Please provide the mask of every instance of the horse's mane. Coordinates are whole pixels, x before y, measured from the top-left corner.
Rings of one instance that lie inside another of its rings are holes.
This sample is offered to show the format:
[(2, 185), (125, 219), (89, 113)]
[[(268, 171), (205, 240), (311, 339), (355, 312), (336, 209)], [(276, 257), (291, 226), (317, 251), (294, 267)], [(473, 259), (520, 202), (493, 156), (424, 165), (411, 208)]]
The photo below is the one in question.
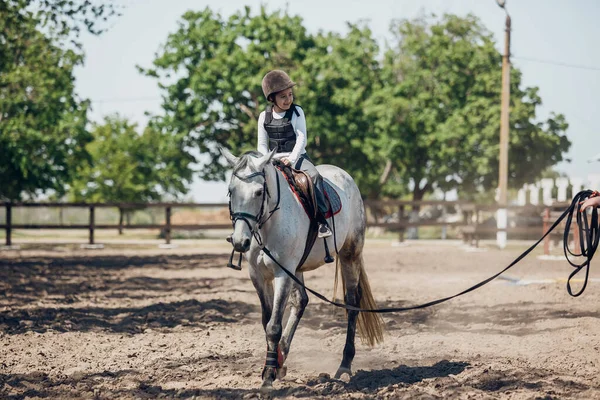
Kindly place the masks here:
[(234, 174), (247, 166), (252, 165), (252, 163), (250, 163), (250, 159), (253, 158), (258, 158), (263, 156), (263, 154), (255, 150), (251, 150), (246, 152), (240, 156), (236, 165), (234, 166), (233, 171)]

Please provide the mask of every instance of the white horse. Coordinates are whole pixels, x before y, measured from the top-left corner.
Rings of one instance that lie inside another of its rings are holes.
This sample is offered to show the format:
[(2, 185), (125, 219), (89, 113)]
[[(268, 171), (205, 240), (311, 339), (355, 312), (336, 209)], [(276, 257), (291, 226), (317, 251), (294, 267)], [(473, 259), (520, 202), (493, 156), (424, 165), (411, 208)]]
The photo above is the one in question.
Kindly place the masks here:
[[(302, 282), (304, 272), (313, 270), (323, 265), (325, 252), (323, 239), (318, 239), (303, 265), (296, 269), (303, 255), (310, 221), (301, 204), (278, 169), (270, 162), (274, 152), (265, 155), (255, 152), (246, 153), (238, 158), (225, 149), (220, 149), (225, 158), (234, 169), (229, 186), (231, 215), (234, 222), (232, 241), (235, 250), (245, 254), (249, 264), (249, 274), (260, 300), (262, 311), (262, 320), (267, 342), (267, 356), (262, 375), (262, 392), (269, 392), (275, 379), (285, 375), (286, 369), (283, 364), (290, 350), (292, 338), (309, 299), (304, 289), (296, 283), (270, 258), (262, 250), (261, 244), (269, 250), (275, 259)], [(346, 305), (364, 308), (376, 308), (364, 266), (362, 255), (366, 221), (363, 202), (358, 188), (352, 178), (340, 168), (330, 165), (318, 166), (319, 173), (339, 194), (342, 205), (341, 211), (335, 217), (335, 226), (329, 218), (329, 225), (337, 230), (335, 235), (327, 239), (329, 249), (339, 249), (338, 255)], [(354, 341), (358, 318), (358, 332), (365, 342), (372, 346), (383, 340), (383, 324), (379, 314), (349, 311), (346, 341), (340, 366), (334, 376), (339, 379), (344, 373), (351, 376), (351, 364), (355, 354)], [(288, 298), (291, 307), (289, 318), (284, 331), (282, 327), (282, 319)]]

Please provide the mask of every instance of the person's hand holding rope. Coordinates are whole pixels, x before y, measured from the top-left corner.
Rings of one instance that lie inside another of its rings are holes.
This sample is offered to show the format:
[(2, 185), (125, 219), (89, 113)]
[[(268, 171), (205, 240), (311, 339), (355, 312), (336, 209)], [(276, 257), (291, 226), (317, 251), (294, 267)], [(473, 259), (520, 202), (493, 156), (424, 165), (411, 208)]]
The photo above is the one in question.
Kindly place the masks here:
[(600, 192), (596, 191), (594, 191), (590, 196), (590, 197), (583, 202), (580, 202), (580, 211), (584, 213), (586, 209), (590, 207), (600, 207)]

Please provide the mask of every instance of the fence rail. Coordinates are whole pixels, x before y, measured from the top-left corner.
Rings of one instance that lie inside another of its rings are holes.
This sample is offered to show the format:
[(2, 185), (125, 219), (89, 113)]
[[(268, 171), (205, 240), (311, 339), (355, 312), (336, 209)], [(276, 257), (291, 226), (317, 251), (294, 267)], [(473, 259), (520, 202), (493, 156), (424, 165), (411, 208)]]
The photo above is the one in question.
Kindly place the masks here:
[[(5, 230), (5, 244), (11, 247), (13, 230), (42, 229), (55, 229), (59, 230), (80, 229), (89, 230), (89, 244), (95, 244), (95, 231), (99, 229), (159, 229), (164, 232), (166, 244), (170, 244), (173, 230), (199, 230), (226, 229), (231, 227), (231, 223), (181, 224), (172, 224), (172, 212), (174, 208), (227, 208), (227, 203), (63, 203), (59, 202), (35, 203), (21, 202), (23, 203), (0, 203), (5, 209), (5, 223), (0, 225), (0, 230)], [(379, 227), (399, 231), (399, 240), (403, 242), (406, 229), (428, 226), (433, 227), (457, 227), (461, 229), (464, 239), (472, 241), (476, 246), (481, 235), (504, 231), (511, 233), (543, 233), (547, 226), (550, 210), (563, 209), (567, 207), (568, 203), (556, 203), (551, 206), (538, 205), (514, 206), (508, 206), (509, 210), (514, 210), (532, 212), (540, 217), (539, 226), (511, 227), (504, 229), (481, 225), (481, 212), (493, 212), (498, 209), (498, 205), (488, 204), (479, 204), (462, 201), (372, 201), (366, 200), (365, 207), (369, 210), (380, 210), (385, 207), (397, 210), (396, 220), (381, 221), (377, 219), (367, 222), (367, 227)], [(87, 208), (89, 212), (88, 223), (66, 224), (51, 224), (43, 223), (25, 224), (13, 222), (13, 212), (14, 208)], [(165, 223), (161, 224), (100, 224), (96, 222), (96, 210), (100, 208), (116, 208), (122, 211), (139, 210), (153, 208), (164, 208)], [(461, 221), (419, 220), (411, 221), (408, 217), (409, 213), (407, 209), (419, 209), (424, 206), (433, 206), (446, 208), (453, 207), (459, 208), (463, 216)]]

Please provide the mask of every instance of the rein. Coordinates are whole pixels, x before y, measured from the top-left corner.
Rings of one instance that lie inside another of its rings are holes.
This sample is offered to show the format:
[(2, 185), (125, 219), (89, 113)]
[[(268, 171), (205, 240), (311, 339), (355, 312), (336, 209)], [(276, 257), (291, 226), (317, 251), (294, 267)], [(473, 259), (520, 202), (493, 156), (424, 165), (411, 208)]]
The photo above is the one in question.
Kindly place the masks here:
[[(571, 296), (576, 297), (582, 294), (587, 286), (590, 263), (597, 249), (600, 238), (600, 227), (598, 223), (598, 212), (596, 208), (592, 209), (591, 223), (588, 223), (588, 219), (580, 209), (581, 202), (597, 193), (590, 190), (583, 190), (576, 195), (570, 205), (541, 238), (501, 271), (486, 279), (456, 294), (414, 306), (374, 309), (364, 309), (329, 300), (323, 295), (308, 287), (293, 274), (278, 262), (267, 248), (261, 245), (263, 252), (274, 262), (297, 284), (320, 299), (337, 307), (352, 311), (376, 313), (382, 313), (401, 312), (425, 308), (439, 304), (468, 293), (481, 287), (493, 280), (511, 268), (524, 258), (548, 236), (560, 223), (567, 216), (565, 227), (563, 242), (565, 257), (574, 270), (569, 276), (567, 283), (567, 291)], [(581, 254), (577, 254), (571, 251), (568, 246), (568, 240), (571, 224), (575, 213), (579, 233)], [(570, 281), (579, 272), (585, 267), (585, 276), (582, 288), (578, 292), (573, 293)], [(580, 265), (570, 259), (569, 255), (576, 257), (582, 256), (586, 258)]]

